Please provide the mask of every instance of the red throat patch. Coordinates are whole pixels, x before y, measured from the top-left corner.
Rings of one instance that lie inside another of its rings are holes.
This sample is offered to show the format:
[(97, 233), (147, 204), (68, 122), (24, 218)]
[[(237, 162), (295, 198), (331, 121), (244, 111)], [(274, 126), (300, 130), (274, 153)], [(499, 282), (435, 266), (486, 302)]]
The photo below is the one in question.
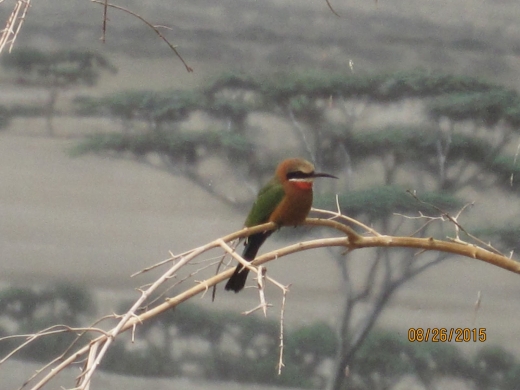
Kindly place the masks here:
[(293, 181), (292, 183), (298, 188), (304, 190), (308, 190), (312, 189), (313, 185), (313, 182), (311, 181)]

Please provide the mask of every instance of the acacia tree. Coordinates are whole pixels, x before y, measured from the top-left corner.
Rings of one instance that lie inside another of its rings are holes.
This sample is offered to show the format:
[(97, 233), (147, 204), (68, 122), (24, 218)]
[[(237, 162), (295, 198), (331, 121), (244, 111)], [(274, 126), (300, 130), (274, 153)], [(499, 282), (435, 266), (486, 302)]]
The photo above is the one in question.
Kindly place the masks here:
[[(510, 183), (511, 174), (517, 174), (519, 168), (506, 146), (516, 136), (520, 106), (517, 92), (472, 78), (415, 71), (404, 73), (363, 76), (320, 74), (300, 74), (269, 80), (259, 80), (243, 75), (224, 75), (199, 92), (197, 104), (187, 107), (184, 117), (177, 116), (169, 126), (161, 127), (168, 138), (150, 138), (153, 132), (148, 130), (122, 134), (99, 134), (88, 139), (78, 147), (79, 152), (129, 153), (141, 157), (151, 152), (164, 154), (172, 171), (181, 168), (189, 155), (192, 169), (181, 169), (185, 175), (195, 181), (200, 181), (196, 167), (206, 159), (218, 157), (234, 171), (257, 172), (253, 177), (259, 181), (272, 172), (274, 155), (254, 153), (255, 140), (262, 129), (251, 125), (248, 119), (254, 113), (260, 112), (285, 122), (301, 142), (299, 150), (323, 168), (350, 179), (342, 181), (332, 191), (339, 193), (338, 202), (342, 212), (377, 227), (386, 234), (395, 234), (404, 228), (424, 237), (444, 236), (443, 227), (431, 223), (436, 218), (450, 219), (448, 212), (461, 207), (465, 200), (459, 198), (462, 189), (473, 188), (480, 190), (498, 185), (508, 191), (517, 186)], [(334, 254), (343, 279), (344, 303), (338, 334), (339, 343), (330, 388), (335, 390), (349, 387), (355, 375), (345, 377), (345, 368), (350, 367), (355, 374), (356, 357), (381, 313), (397, 290), (406, 282), (447, 257), (443, 255), (422, 258), (405, 249), (394, 255), (383, 249), (377, 249), (363, 283), (357, 288), (350, 283), (355, 263), (351, 258)], [(363, 109), (388, 106), (411, 99), (418, 102), (423, 120), (420, 125), (398, 123), (388, 124), (375, 129), (357, 128)], [(211, 118), (225, 119), (221, 125), (195, 132), (181, 130), (182, 124), (194, 111), (203, 112)], [(358, 168), (369, 163), (380, 173), (358, 190), (349, 182)], [(396, 212), (415, 215), (419, 212), (432, 217), (416, 220), (395, 216)], [(232, 204), (239, 205), (214, 188), (204, 188)], [(502, 242), (507, 243), (506, 231), (494, 229), (486, 232), (503, 238)], [(370, 309), (359, 316), (359, 307), (368, 302)], [(419, 191), (416, 197), (406, 193), (406, 188)], [(172, 153), (168, 148), (172, 145), (182, 145)], [(98, 106), (107, 108), (106, 101)]]
[[(318, 133), (308, 148), (318, 156), (337, 156), (340, 164), (348, 163), (353, 171), (359, 165), (369, 162), (379, 165), (380, 181), (383, 185), (351, 192), (340, 192), (339, 202), (342, 212), (390, 234), (397, 234), (404, 221), (394, 213), (438, 215), (461, 206), (461, 200), (456, 197), (467, 187), (484, 190), (497, 185), (511, 190), (508, 178), (519, 169), (506, 148), (516, 134), (519, 102), (517, 92), (469, 78), (413, 72), (408, 74), (397, 74), (343, 81), (332, 78), (314, 77), (287, 81), (280, 100), (289, 108), (296, 132)], [(398, 256), (391, 256), (387, 250), (378, 248), (361, 288), (355, 288), (351, 278), (355, 265), (351, 257), (336, 257), (343, 279), (345, 301), (339, 329), (340, 342), (330, 389), (351, 388), (355, 375), (347, 378), (344, 374), (346, 367), (355, 367), (357, 354), (382, 311), (397, 289), (410, 279), (446, 258), (444, 254), (431, 259), (418, 259), (411, 251), (403, 250)], [(347, 110), (342, 123), (326, 124), (326, 115), (332, 105), (323, 104), (327, 99), (342, 107), (363, 104), (389, 105), (410, 98), (420, 100), (424, 106), (424, 124), (419, 126), (401, 125), (388, 125), (382, 129), (356, 130), (355, 110)], [(405, 226), (423, 236), (435, 236), (440, 234), (439, 227), (419, 228), (429, 220), (423, 219), (414, 229), (411, 225), (412, 220), (405, 221)], [(408, 198), (403, 188), (418, 190), (420, 199)], [(360, 316), (358, 307), (369, 299), (370, 308)], [(445, 130), (442, 122), (450, 119), (450, 125)], [(313, 120), (307, 118), (312, 112)], [(330, 201), (328, 207), (335, 207)]]
[[(94, 312), (94, 304), (89, 294), (84, 290), (75, 286), (62, 284), (50, 287), (38, 288), (19, 288), (13, 287), (0, 289), (0, 335), (4, 336), (11, 335), (31, 334), (52, 326), (56, 329), (79, 326)], [(58, 351), (64, 351), (77, 336), (72, 332), (64, 334), (57, 332), (50, 337), (39, 339), (23, 348), (20, 352), (20, 356), (26, 359), (41, 361), (52, 359)], [(18, 344), (16, 338), (7, 337), (0, 342), (0, 351), (7, 356)]]
[[(95, 134), (86, 138), (72, 153), (81, 154), (87, 152), (111, 152), (129, 154), (139, 159), (141, 163), (154, 164), (153, 159), (147, 158), (152, 155), (160, 157), (160, 169), (164, 169), (173, 175), (184, 177), (227, 204), (239, 207), (250, 200), (242, 201), (226, 190), (226, 183), (221, 184), (209, 181), (205, 174), (203, 163), (211, 158), (217, 158), (225, 164), (232, 177), (249, 177), (256, 181), (252, 186), (257, 186), (267, 171), (272, 168), (272, 162), (264, 162), (252, 151), (254, 143), (244, 134), (245, 118), (258, 104), (254, 101), (242, 101), (242, 96), (236, 97), (227, 84), (221, 89), (216, 88), (205, 91), (122, 91), (99, 98), (80, 97), (76, 99), (77, 114), (87, 116), (104, 116), (112, 118), (121, 123), (122, 131)], [(184, 125), (197, 113), (208, 118), (209, 127), (202, 129), (186, 129)], [(235, 164), (238, 160), (244, 164)]]
[(12, 114), (11, 109), (10, 111), (7, 107), (1, 106), (0, 107), (0, 129), (2, 129), (8, 126), (11, 120)]
[(24, 86), (39, 87), (46, 89), (48, 94), (44, 109), (48, 134), (52, 136), (54, 131), (53, 126), (53, 119), (56, 113), (56, 104), (60, 91), (77, 86), (95, 86), (103, 70), (114, 73), (118, 70), (110, 63), (106, 57), (99, 53), (87, 50), (61, 50), (53, 52), (46, 52), (33, 48), (22, 48), (2, 56), (2, 66), (7, 70), (13, 73), (17, 84)]

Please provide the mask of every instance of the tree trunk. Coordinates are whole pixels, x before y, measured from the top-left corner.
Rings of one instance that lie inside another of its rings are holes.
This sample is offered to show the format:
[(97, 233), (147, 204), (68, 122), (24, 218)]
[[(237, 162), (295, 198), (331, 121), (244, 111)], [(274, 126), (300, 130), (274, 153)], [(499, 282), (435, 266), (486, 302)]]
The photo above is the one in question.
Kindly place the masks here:
[(45, 113), (47, 133), (50, 137), (54, 137), (54, 132), (53, 121), (55, 113), (55, 106), (57, 101), (58, 95), (58, 88), (54, 85), (50, 90), (48, 100), (46, 106)]

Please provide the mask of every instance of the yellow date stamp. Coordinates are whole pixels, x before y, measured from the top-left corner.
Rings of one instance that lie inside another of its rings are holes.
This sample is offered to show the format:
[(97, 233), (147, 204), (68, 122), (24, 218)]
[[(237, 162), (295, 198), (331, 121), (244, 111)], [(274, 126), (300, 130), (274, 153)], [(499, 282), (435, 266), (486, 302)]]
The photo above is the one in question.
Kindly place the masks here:
[(452, 342), (450, 341), (459, 342), (485, 342), (487, 337), (486, 332), (486, 328), (409, 328), (408, 333), (408, 340), (411, 342)]

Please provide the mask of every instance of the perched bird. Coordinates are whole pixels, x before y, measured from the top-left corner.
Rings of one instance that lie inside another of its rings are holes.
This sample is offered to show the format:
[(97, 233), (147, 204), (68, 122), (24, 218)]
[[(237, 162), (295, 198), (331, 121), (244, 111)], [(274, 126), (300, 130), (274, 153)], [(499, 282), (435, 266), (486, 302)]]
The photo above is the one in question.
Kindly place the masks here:
[[(304, 222), (312, 206), (313, 194), (312, 190), (314, 178), (323, 177), (338, 178), (332, 175), (324, 173), (315, 173), (313, 164), (303, 159), (297, 158), (283, 160), (278, 166), (274, 176), (260, 191), (245, 222), (245, 226), (250, 227), (273, 221), (279, 226), (296, 226)], [(255, 258), (260, 247), (273, 231), (266, 231), (251, 235), (246, 240), (242, 257), (250, 262)], [(225, 286), (226, 290), (238, 292), (244, 288), (249, 270), (239, 264)]]

